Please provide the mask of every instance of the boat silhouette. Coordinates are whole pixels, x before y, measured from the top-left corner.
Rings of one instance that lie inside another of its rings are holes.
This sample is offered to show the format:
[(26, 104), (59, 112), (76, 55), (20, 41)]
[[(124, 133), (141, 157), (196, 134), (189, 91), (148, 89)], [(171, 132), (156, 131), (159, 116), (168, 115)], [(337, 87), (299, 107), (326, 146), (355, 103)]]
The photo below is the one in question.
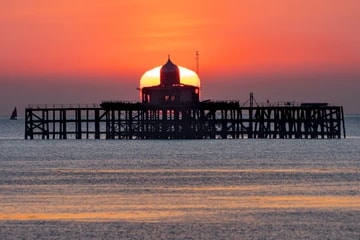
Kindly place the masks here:
[(15, 107), (11, 115), (10, 120), (17, 120), (17, 108)]

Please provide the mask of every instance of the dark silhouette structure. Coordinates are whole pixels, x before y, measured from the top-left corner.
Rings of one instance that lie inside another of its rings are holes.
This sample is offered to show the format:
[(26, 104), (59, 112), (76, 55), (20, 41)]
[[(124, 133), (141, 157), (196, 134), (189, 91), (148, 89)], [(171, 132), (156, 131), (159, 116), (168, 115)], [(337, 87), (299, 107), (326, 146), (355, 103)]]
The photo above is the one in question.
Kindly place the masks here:
[(25, 139), (32, 139), (36, 138), (45, 139), (183, 139), (272, 138), (337, 138), (346, 137), (345, 130), (343, 108), (339, 106), (331, 106), (326, 103), (307, 103), (295, 104), (290, 102), (273, 104), (268, 102), (262, 105), (257, 104), (251, 92), (249, 101), (242, 103), (235, 101), (199, 101), (199, 87), (181, 84), (179, 68), (169, 60), (160, 70), (160, 84), (156, 86), (144, 87), (141, 91), (141, 102), (104, 102), (99, 105), (89, 106), (65, 106), (61, 105), (29, 106), (25, 111)]

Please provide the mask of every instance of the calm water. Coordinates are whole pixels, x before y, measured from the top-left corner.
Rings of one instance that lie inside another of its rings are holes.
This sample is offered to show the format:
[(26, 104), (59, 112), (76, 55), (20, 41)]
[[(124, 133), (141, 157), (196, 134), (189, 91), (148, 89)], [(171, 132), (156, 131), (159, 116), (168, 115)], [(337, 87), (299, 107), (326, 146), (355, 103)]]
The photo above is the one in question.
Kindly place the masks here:
[(161, 141), (145, 140), (141, 141), (71, 140), (23, 140), (24, 130), (24, 120), (13, 121), (0, 117), (0, 239), (289, 239), (360, 239), (360, 116), (346, 116), (347, 139), (337, 140), (179, 140)]

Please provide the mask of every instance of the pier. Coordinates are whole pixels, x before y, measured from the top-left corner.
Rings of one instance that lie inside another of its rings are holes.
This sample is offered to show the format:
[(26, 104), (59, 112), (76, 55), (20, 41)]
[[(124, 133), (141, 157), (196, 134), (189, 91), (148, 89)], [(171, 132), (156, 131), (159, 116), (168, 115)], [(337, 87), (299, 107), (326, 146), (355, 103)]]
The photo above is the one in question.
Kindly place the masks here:
[(290, 103), (254, 105), (252, 101), (250, 104), (242, 104), (237, 101), (203, 101), (198, 103), (188, 104), (153, 104), (141, 102), (104, 102), (98, 105), (78, 106), (51, 105), (35, 106), (28, 106), (25, 110), (25, 139), (240, 139), (244, 138), (293, 139), (330, 139), (346, 137), (343, 110), (342, 106), (332, 106), (326, 103), (306, 103), (294, 104)]
[[(251, 92), (249, 100), (243, 103), (239, 101), (200, 101), (200, 81), (197, 74), (188, 69), (180, 68), (172, 62), (169, 55), (167, 62), (160, 68), (156, 68), (145, 73), (142, 78), (153, 80), (154, 76), (160, 81), (149, 85), (144, 85), (140, 88), (141, 102), (126, 102), (122, 101), (106, 102), (94, 106), (56, 105), (30, 106), (25, 109), (25, 139), (230, 139), (251, 138), (312, 139), (316, 138), (327, 139), (346, 137), (345, 130), (343, 108), (339, 106), (333, 106), (326, 103), (273, 103), (257, 104)], [(181, 71), (185, 71), (183, 78), (191, 76), (187, 81), (182, 82)]]

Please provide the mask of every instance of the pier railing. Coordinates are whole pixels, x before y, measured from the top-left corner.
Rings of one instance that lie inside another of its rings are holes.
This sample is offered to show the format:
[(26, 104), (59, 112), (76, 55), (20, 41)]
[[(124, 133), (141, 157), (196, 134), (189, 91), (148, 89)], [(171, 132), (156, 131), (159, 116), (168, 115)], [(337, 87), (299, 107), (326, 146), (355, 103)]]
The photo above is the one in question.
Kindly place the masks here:
[(72, 109), (85, 108), (83, 109), (90, 108), (100, 108), (100, 104), (96, 103), (90, 103), (86, 104), (82, 103), (83, 104), (29, 104), (27, 107), (27, 109)]

